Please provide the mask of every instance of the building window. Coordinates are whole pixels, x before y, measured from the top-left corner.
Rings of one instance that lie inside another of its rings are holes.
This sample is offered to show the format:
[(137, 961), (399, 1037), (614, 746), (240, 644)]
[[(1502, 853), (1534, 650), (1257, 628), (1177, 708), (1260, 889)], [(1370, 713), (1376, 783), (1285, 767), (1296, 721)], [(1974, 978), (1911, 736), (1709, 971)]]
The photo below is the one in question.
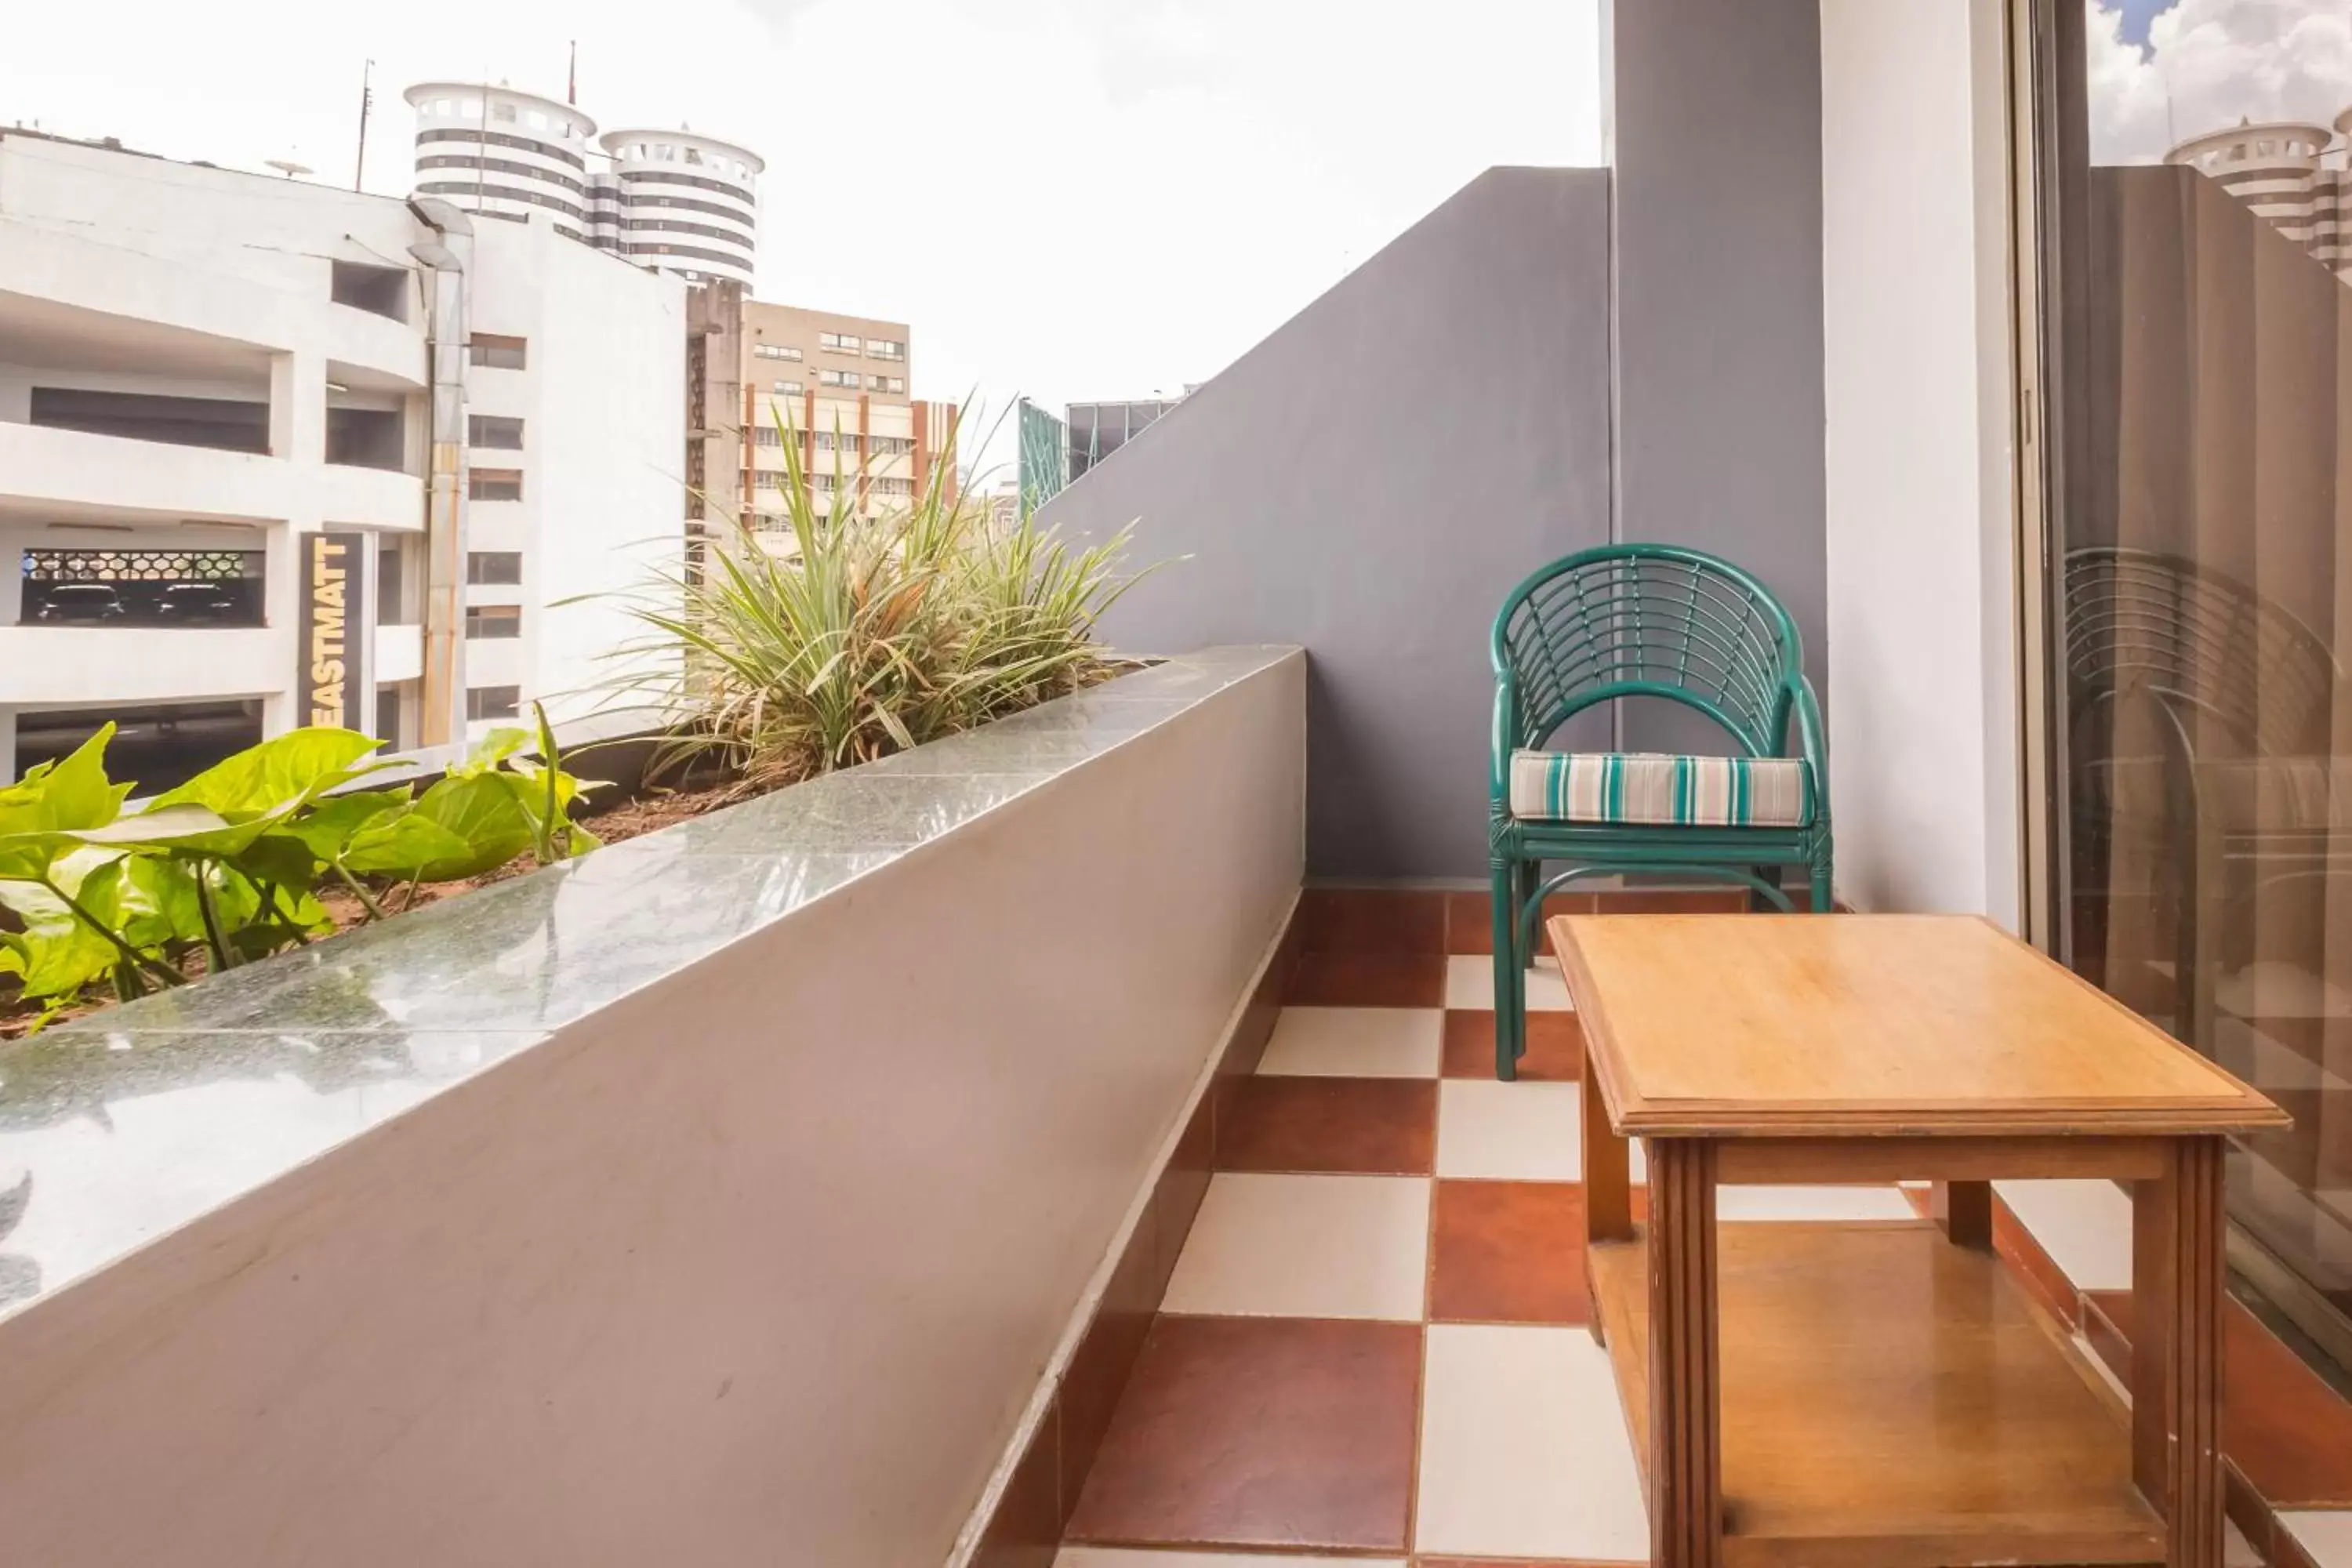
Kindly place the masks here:
[(400, 321), (405, 321), (409, 279), (406, 269), (339, 261), (331, 262), (331, 299), (334, 302)]
[(796, 380), (779, 380), (773, 383), (773, 395), (779, 396), (796, 396), (804, 393), (806, 387), (803, 382)]
[(859, 438), (855, 433), (819, 431), (814, 437), (816, 449), (829, 451), (837, 450), (855, 453), (857, 449)]
[(794, 345), (765, 343), (753, 344), (753, 353), (757, 357), (795, 362), (803, 361), (804, 357), (803, 350)]
[(902, 377), (887, 376), (877, 374), (868, 376), (868, 384), (872, 391), (902, 394), (906, 391), (906, 383)]
[(468, 605), (466, 610), (465, 635), (469, 639), (511, 639), (520, 637), (521, 608), (514, 605)]
[(521, 500), (523, 475), (520, 469), (478, 468), (469, 470), (469, 498), (476, 500)]
[(522, 557), (520, 552), (470, 552), (467, 556), (467, 584), (481, 585), (512, 585), (520, 584)]
[(514, 450), (523, 448), (523, 422), (522, 418), (476, 415), (468, 418), (468, 443), (473, 447)]
[(911, 437), (889, 436), (873, 436), (868, 438), (872, 450), (878, 455), (894, 455), (908, 454), (913, 451), (915, 444)]
[(472, 364), (489, 368), (525, 369), (527, 362), (527, 339), (519, 337), (476, 333), (469, 340), (469, 358)]
[(887, 360), (903, 361), (906, 356), (905, 344), (901, 342), (868, 339), (866, 344), (866, 351), (870, 357)]
[(828, 368), (820, 371), (820, 384), (825, 386), (856, 389), (860, 385), (859, 373)]
[(832, 352), (856, 353), (861, 349), (861, 339), (856, 335), (820, 331), (819, 343), (821, 348)]
[(517, 119), (517, 107), (510, 103), (499, 102), (492, 105), (492, 120), (503, 122), (514, 122)]
[(886, 478), (874, 479), (871, 482), (876, 492), (886, 495), (908, 496), (913, 493), (912, 480), (902, 478)]
[(752, 435), (754, 446), (773, 447), (782, 446), (782, 433), (772, 426), (753, 426)]
[(467, 715), (469, 721), (519, 717), (520, 702), (520, 687), (514, 685), (468, 688), (467, 694)]

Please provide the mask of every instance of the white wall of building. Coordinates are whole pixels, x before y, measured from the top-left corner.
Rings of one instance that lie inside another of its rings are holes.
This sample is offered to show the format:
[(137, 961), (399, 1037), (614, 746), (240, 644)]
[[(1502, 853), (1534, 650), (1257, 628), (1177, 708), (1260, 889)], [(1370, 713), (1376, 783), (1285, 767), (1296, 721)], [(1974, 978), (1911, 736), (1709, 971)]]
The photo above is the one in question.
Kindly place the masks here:
[(595, 687), (617, 670), (607, 656), (636, 635), (636, 626), (615, 599), (562, 602), (642, 584), (656, 566), (677, 567), (684, 549), (686, 285), (676, 277), (638, 268), (557, 235), (545, 220), (478, 223), (474, 259), (474, 330), (528, 340), (526, 370), (469, 372), (469, 414), (522, 417), (524, 450), (475, 449), (469, 456), (475, 467), (521, 468), (523, 500), (470, 502), (468, 550), (521, 550), (524, 582), (516, 588), (469, 587), (469, 604), (520, 603), (525, 606), (521, 638), (468, 642), (467, 685), (520, 684), (558, 720), (585, 713), (605, 700)]
[(1939, 5), (1822, 0), (1829, 710), (1839, 892), (1859, 909), (1982, 911), (2015, 930), (2021, 908), (2016, 574), (2003, 52), (2000, 0)]

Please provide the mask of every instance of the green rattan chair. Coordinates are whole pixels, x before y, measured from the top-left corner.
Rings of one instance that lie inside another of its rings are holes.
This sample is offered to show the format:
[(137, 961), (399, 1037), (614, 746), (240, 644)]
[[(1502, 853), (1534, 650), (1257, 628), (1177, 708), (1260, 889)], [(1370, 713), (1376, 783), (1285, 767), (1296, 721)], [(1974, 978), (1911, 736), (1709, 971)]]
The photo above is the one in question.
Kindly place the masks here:
[[(1497, 1078), (1511, 1079), (1524, 1047), (1526, 973), (1539, 944), (1539, 913), (1548, 894), (1578, 879), (1631, 873), (1719, 881), (1747, 889), (1751, 906), (1793, 910), (1779, 874), (1789, 865), (1808, 869), (1811, 909), (1830, 908), (1832, 837), (1822, 724), (1793, 620), (1766, 587), (1737, 565), (1693, 549), (1635, 543), (1584, 551), (1544, 567), (1511, 592), (1493, 625), (1491, 657), (1496, 683), (1490, 792)], [(1729, 757), (1566, 753), (1539, 749), (1575, 714), (1622, 698), (1659, 698), (1696, 710), (1722, 728), (1737, 750)]]

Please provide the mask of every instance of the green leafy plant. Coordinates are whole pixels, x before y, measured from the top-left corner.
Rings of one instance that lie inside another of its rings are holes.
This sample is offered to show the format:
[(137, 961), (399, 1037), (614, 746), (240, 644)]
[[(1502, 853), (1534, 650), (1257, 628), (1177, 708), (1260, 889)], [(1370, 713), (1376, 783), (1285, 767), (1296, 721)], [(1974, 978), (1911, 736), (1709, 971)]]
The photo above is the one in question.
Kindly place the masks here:
[(784, 527), (762, 531), (736, 520), (730, 547), (712, 551), (698, 571), (665, 569), (623, 600), (644, 633), (615, 653), (624, 669), (606, 685), (616, 697), (684, 717), (686, 723), (663, 762), (715, 761), (747, 794), (885, 755), (1035, 704), (1105, 678), (1119, 668), (1091, 639), (1097, 618), (1141, 575), (1123, 572), (1129, 532), (1081, 548), (1040, 527), (1029, 507), (1003, 535), (992, 534), (982, 503), (952, 492), (950, 465), (942, 462), (908, 506), (863, 517), (854, 505), (867, 473), (838, 474), (823, 501), (801, 463), (798, 436), (780, 417)]
[(378, 742), (353, 731), (320, 726), (294, 731), (239, 752), (128, 814), (122, 808), (131, 786), (110, 782), (103, 767), (110, 724), (66, 758), (37, 767), (0, 794), (0, 902), (21, 930), (0, 931), (0, 975), (13, 975), (24, 995), (67, 1006), (92, 984), (108, 983), (121, 999), (187, 981), (193, 957), (215, 973), (332, 932), (336, 923), (318, 895), (331, 882), (352, 894), (370, 921), (388, 913), (377, 889), (459, 879), (483, 875), (529, 852), (540, 866), (588, 851), (597, 841), (569, 816), (583, 785), (565, 771), (543, 711), (538, 711), (537, 755), (525, 731), (499, 730), (421, 794), (404, 786), (363, 791), (348, 787), (389, 763), (369, 760)]

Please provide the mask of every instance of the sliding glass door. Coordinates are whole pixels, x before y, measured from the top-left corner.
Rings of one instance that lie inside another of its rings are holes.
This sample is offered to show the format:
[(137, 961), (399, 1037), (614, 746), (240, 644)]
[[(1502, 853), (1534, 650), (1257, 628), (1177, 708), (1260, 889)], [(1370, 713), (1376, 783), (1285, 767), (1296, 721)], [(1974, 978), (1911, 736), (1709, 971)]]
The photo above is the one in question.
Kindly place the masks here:
[(2077, 971), (2275, 1098), (2296, 1117), (2293, 1131), (2250, 1140), (2231, 1158), (2228, 1193), (2248, 1271), (2340, 1357), (2352, 1343), (2352, 9), (2333, 3), (2221, 6), (2195, 0), (2034, 0), (2024, 11), (2032, 198), (2026, 262), (2045, 584), (2049, 880), (2058, 949)]

